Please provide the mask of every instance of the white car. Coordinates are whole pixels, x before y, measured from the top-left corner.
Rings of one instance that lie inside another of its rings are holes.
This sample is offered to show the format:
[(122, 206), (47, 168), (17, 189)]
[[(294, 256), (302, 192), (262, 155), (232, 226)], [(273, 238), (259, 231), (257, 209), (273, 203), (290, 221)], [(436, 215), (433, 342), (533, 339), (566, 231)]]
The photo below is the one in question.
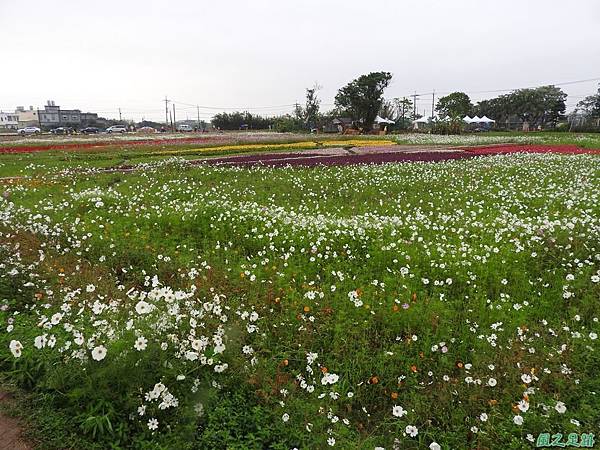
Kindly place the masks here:
[(193, 129), (190, 125), (186, 124), (181, 124), (177, 126), (177, 131), (182, 132), (192, 132), (193, 130)]
[(24, 135), (37, 134), (41, 133), (41, 129), (37, 127), (29, 126), (31, 127), (26, 127), (18, 130), (18, 132), (20, 135)]
[(110, 134), (111, 133), (123, 133), (127, 132), (127, 130), (126, 126), (122, 125), (114, 125), (106, 129), (106, 132)]

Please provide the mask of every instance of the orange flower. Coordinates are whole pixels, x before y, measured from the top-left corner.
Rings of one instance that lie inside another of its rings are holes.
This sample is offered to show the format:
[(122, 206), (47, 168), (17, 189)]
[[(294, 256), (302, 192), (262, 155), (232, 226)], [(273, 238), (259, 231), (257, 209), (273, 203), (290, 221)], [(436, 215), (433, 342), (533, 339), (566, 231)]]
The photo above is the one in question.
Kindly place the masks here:
[(394, 313), (395, 312), (399, 311), (399, 308), (397, 304), (394, 304), (393, 309)]
[(303, 311), (306, 313), (310, 312), (310, 307), (308, 306), (304, 306)]
[(418, 370), (416, 365), (411, 365), (411, 371), (414, 373), (416, 373)]
[(282, 361), (282, 365), (284, 366), (288, 366), (289, 362), (287, 359), (285, 359)]
[(327, 367), (323, 366), (320, 369), (322, 373), (327, 373), (328, 371)]
[(498, 401), (494, 399), (490, 399), (488, 402), (489, 405), (492, 406), (493, 406), (497, 405)]
[(463, 364), (461, 361), (457, 361), (456, 363), (456, 367), (460, 369), (462, 369), (464, 365)]
[(396, 400), (398, 397), (398, 393), (396, 392), (392, 392), (391, 394), (391, 398), (394, 400)]
[(274, 300), (275, 303), (278, 304), (280, 303), (280, 298), (278, 297), (277, 296)]
[(379, 380), (377, 376), (372, 376), (369, 380), (369, 384), (378, 384), (379, 382)]

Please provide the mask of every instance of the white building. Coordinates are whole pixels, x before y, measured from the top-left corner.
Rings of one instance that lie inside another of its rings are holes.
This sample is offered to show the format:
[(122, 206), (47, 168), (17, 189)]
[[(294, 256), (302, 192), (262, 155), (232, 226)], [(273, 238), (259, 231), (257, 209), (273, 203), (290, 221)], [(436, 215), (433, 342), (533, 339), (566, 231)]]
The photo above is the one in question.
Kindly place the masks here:
[(0, 129), (5, 130), (10, 130), (18, 128), (18, 115), (15, 113), (8, 113), (0, 111)]

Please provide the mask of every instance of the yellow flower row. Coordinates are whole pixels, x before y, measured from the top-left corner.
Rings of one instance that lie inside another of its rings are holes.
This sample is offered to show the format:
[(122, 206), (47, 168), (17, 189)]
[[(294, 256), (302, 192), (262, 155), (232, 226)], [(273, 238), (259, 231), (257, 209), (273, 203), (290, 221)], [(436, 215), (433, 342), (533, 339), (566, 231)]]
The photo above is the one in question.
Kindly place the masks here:
[(369, 140), (354, 139), (348, 140), (326, 141), (321, 144), (327, 146), (352, 146), (356, 147), (375, 146), (382, 146), (395, 145), (396, 142), (389, 140), (379, 140), (373, 139)]
[(321, 142), (307, 141), (291, 143), (267, 144), (240, 144), (198, 148), (196, 149), (175, 150), (160, 152), (167, 154), (173, 154), (194, 153), (228, 151), (236, 150), (239, 151), (262, 150), (293, 149), (308, 149), (316, 148), (320, 146), (326, 147), (345, 146), (361, 147), (365, 146), (386, 145), (394, 145), (395, 141), (383, 140), (363, 140), (356, 139), (352, 140), (325, 141)]

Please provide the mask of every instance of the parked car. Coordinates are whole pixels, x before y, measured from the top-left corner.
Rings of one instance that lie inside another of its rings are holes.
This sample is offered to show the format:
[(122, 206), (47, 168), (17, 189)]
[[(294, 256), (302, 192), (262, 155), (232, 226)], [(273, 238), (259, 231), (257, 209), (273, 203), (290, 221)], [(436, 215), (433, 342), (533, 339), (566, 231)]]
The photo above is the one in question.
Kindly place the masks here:
[(190, 132), (194, 131), (192, 127), (190, 125), (186, 124), (181, 124), (177, 126), (177, 131), (182, 132)]
[(18, 130), (18, 132), (20, 135), (24, 135), (37, 134), (41, 133), (41, 129), (37, 127), (31, 126), (30, 127), (26, 127)]
[(127, 130), (126, 126), (122, 125), (114, 125), (106, 129), (106, 132), (110, 134), (113, 133), (123, 133), (127, 132)]
[(60, 127), (50, 130), (50, 133), (58, 135), (69, 135), (74, 133), (74, 129), (70, 127)]
[(95, 127), (87, 127), (82, 129), (79, 131), (83, 134), (97, 134), (101, 131), (99, 128)]

